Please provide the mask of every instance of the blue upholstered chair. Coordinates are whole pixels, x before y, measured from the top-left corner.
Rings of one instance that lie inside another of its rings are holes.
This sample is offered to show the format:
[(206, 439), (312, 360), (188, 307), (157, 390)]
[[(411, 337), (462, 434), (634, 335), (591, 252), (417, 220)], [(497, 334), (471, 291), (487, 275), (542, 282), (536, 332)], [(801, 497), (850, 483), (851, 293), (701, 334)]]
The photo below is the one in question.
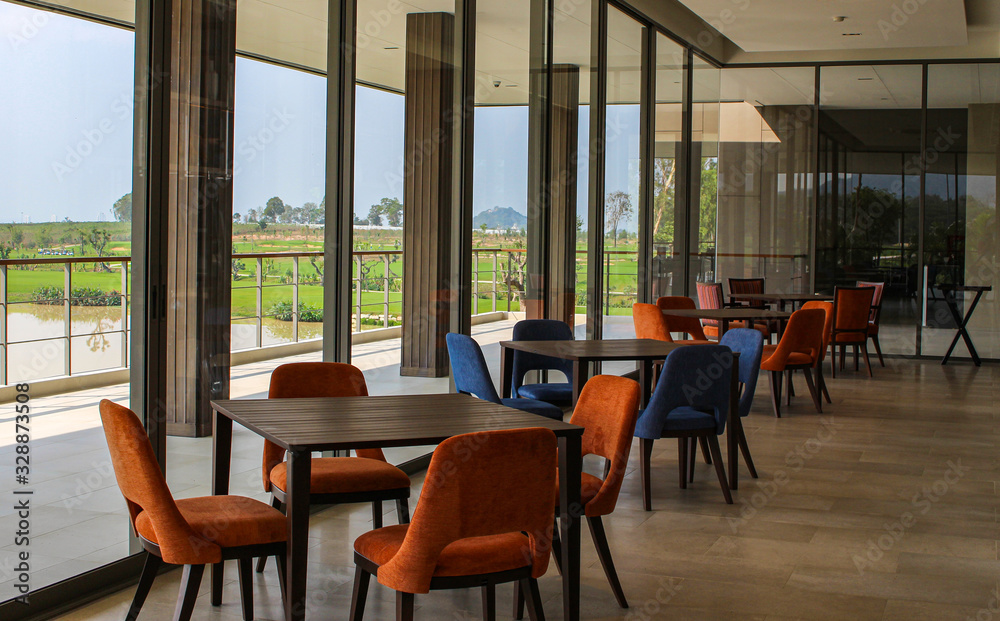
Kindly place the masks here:
[[(520, 351), (514, 351), (512, 388), (511, 392), (512, 396), (542, 401), (558, 405), (568, 405), (572, 404), (573, 388), (571, 381), (573, 369), (572, 361)], [(574, 336), (571, 328), (564, 321), (544, 319), (533, 319), (516, 322), (512, 336), (513, 341), (573, 340)], [(523, 384), (525, 375), (531, 371), (551, 371), (561, 371), (568, 381), (531, 384)]]
[[(762, 333), (758, 330), (744, 329), (731, 329), (724, 334), (719, 344), (727, 346), (735, 353), (739, 353), (739, 381), (742, 390), (739, 401), (739, 416), (744, 417), (748, 415), (752, 404), (759, 375), (764, 342)], [(753, 478), (757, 478), (757, 474), (750, 454), (744, 428), (739, 424), (738, 442), (745, 462)]]
[(668, 355), (653, 395), (646, 409), (641, 412), (637, 424), (635, 434), (640, 440), (640, 458), (644, 509), (651, 510), (651, 490), (650, 465), (653, 442), (660, 438), (677, 438), (679, 451), (679, 479), (681, 489), (687, 488), (688, 450), (694, 451), (694, 440), (704, 438), (710, 449), (713, 462), (727, 503), (733, 503), (721, 457), (718, 438), (725, 430), (730, 402), (730, 387), (733, 359), (731, 349), (723, 345), (700, 345), (678, 348)]
[(458, 392), (472, 395), (481, 399), (513, 408), (559, 420), (564, 416), (560, 408), (545, 402), (521, 398), (501, 399), (496, 390), (483, 354), (479, 344), (467, 334), (447, 333), (446, 339), (453, 375)]

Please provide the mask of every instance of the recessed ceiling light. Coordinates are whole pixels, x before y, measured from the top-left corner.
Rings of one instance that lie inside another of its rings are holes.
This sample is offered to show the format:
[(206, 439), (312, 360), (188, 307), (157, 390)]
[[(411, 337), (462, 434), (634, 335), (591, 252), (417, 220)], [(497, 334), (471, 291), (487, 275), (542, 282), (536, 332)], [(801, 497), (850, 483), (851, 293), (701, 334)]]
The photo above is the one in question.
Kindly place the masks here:
[(518, 86), (515, 84), (506, 84), (505, 87), (510, 88), (515, 88)]
[(397, 46), (387, 46), (389, 47), (384, 47), (385, 50), (396, 50), (401, 49)]
[(861, 81), (871, 81), (874, 79), (871, 77), (859, 77), (858, 80)]
[(857, 36), (862, 36), (862, 33), (858, 32), (854, 33), (842, 33), (842, 36), (850, 37)]
[(841, 23), (847, 19), (847, 16), (841, 16), (843, 15), (839, 16), (834, 16), (833, 15), (832, 20), (837, 23)]

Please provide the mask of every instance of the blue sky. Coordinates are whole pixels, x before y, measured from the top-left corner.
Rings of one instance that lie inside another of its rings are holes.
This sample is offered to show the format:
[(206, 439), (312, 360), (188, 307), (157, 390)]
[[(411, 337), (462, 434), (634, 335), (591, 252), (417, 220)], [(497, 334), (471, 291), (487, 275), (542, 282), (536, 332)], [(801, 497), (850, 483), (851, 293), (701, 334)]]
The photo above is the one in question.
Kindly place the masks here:
[[(0, 84), (6, 86), (0, 104), (0, 164), (6, 182), (0, 185), (0, 222), (29, 221), (33, 222), (110, 220), (113, 201), (132, 190), (132, 106), (134, 39), (133, 32), (0, 1)], [(245, 215), (251, 208), (260, 208), (275, 195), (294, 206), (320, 201), (324, 196), (326, 80), (319, 76), (238, 57), (236, 82), (234, 211)], [(401, 95), (358, 86), (355, 168), (355, 211), (364, 218), (370, 206), (386, 197), (402, 199), (404, 99)], [(475, 119), (474, 214), (499, 205), (526, 212), (528, 127), (526, 107), (479, 107)], [(608, 189), (637, 192), (638, 106), (609, 108), (609, 126), (621, 125), (623, 131), (610, 134), (607, 180)], [(586, 219), (587, 160), (579, 162), (578, 211)], [(587, 150), (588, 110), (583, 107), (580, 122), (580, 153)]]

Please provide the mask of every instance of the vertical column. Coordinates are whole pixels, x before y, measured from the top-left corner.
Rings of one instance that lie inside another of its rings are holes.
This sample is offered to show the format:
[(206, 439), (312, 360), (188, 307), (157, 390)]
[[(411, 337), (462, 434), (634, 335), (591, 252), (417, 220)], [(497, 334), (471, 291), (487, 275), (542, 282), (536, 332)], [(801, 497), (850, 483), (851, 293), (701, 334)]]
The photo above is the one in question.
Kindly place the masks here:
[(154, 65), (167, 68), (168, 75), (152, 78), (168, 80), (170, 101), (164, 108), (169, 125), (149, 147), (165, 154), (164, 164), (149, 181), (160, 191), (150, 196), (150, 210), (160, 214), (165, 229), (148, 231), (165, 238), (165, 284), (158, 313), (165, 319), (167, 333), (165, 375), (165, 430), (172, 435), (203, 436), (212, 434), (211, 399), (228, 398), (230, 361), (230, 272), (232, 225), (233, 114), (234, 100), (236, 0), (170, 0), (170, 38), (153, 54), (164, 54)]
[(454, 16), (447, 13), (413, 13), (406, 16), (406, 72), (405, 76), (406, 116), (404, 147), (404, 233), (403, 320), (400, 374), (409, 376), (440, 377), (448, 374), (448, 359), (445, 338), (450, 326), (452, 306), (458, 291), (450, 282), (454, 269), (452, 251), (453, 202), (455, 81), (454, 52)]
[(558, 319), (574, 326), (576, 274), (575, 263), (577, 228), (577, 180), (580, 70), (578, 66), (569, 64), (552, 65), (550, 101), (549, 138), (548, 221), (549, 239), (534, 249), (548, 253), (547, 296), (546, 317), (552, 319)]

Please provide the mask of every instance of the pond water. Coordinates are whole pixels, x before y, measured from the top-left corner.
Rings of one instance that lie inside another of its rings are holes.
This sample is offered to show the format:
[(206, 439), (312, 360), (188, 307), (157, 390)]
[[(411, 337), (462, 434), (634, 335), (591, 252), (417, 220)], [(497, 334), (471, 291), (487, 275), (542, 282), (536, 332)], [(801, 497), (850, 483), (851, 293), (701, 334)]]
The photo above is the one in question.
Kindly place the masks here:
[[(8, 383), (61, 376), (66, 374), (66, 348), (64, 308), (59, 305), (10, 304), (7, 317), (7, 355)], [(71, 374), (75, 374), (120, 368), (127, 363), (127, 343), (123, 342), (121, 307), (72, 307), (70, 349)], [(265, 346), (293, 342), (292, 323), (265, 317), (262, 326), (261, 342)], [(254, 320), (234, 320), (231, 333), (233, 351), (256, 347), (256, 325)], [(304, 340), (322, 337), (322, 323), (299, 323), (299, 339)]]

